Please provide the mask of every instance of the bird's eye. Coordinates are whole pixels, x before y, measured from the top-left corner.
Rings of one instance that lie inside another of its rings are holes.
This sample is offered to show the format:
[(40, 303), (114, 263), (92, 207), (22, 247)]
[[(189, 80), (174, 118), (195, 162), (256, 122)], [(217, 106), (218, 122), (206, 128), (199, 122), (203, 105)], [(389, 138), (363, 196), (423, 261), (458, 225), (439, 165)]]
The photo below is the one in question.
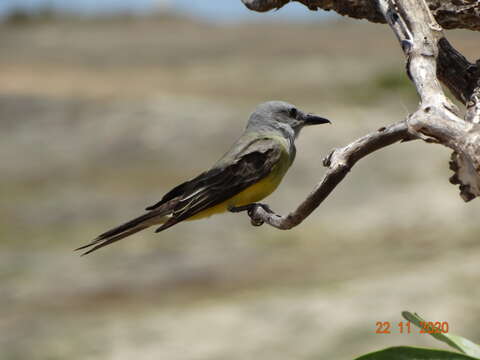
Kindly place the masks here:
[(292, 118), (296, 118), (298, 112), (296, 108), (291, 108), (289, 111), (289, 116)]

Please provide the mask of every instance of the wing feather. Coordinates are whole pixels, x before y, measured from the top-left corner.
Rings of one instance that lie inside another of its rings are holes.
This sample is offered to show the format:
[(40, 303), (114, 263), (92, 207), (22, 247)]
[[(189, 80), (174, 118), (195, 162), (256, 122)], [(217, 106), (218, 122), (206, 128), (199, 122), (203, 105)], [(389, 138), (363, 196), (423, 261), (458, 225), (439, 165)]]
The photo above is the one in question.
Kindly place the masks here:
[(254, 142), (240, 154), (238, 154), (232, 163), (226, 166), (219, 168), (215, 168), (202, 174), (185, 185), (184, 192), (173, 210), (171, 218), (156, 231), (161, 231), (202, 211), (223, 202), (264, 178), (270, 173), (281, 157), (282, 147), (277, 142), (272, 139), (263, 139), (258, 139)]

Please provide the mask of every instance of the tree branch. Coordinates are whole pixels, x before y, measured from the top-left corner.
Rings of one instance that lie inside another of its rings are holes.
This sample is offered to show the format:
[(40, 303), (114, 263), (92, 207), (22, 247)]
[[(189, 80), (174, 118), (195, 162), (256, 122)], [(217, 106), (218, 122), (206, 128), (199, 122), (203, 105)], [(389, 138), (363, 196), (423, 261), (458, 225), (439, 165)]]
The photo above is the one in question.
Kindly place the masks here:
[(344, 178), (354, 165), (358, 161), (369, 154), (375, 151), (400, 141), (415, 139), (408, 131), (407, 125), (405, 121), (401, 121), (358, 139), (345, 147), (335, 149), (324, 159), (323, 163), (328, 169), (322, 180), (299, 206), (292, 212), (286, 216), (282, 216), (266, 210), (261, 206), (255, 206), (249, 213), (253, 224), (260, 225), (264, 222), (279, 229), (285, 230), (290, 229), (298, 225), (316, 209), (329, 195)]
[[(332, 10), (343, 16), (348, 16), (353, 18), (362, 19), (377, 23), (386, 23), (385, 19), (382, 13), (378, 8), (375, 1), (371, 0), (242, 0), (246, 7), (255, 11), (264, 12), (282, 7), (291, 1), (296, 1), (301, 3), (311, 10), (322, 9), (328, 11)], [(461, 28), (480, 31), (480, 3), (476, 0), (428, 0), (427, 3), (432, 13), (438, 22), (443, 28), (448, 29)]]
[(439, 43), (448, 48), (448, 43), (444, 37), (443, 30), (435, 20), (424, 0), (378, 0), (380, 10), (385, 16), (390, 26), (399, 40), (407, 60), (407, 72), (414, 83), (421, 100), (418, 110), (409, 116), (407, 122), (410, 132), (419, 134), (425, 138), (429, 138), (454, 150), (451, 167), (455, 172), (450, 182), (459, 184), (461, 197), (467, 202), (480, 194), (480, 126), (469, 119), (475, 119), (478, 108), (478, 92), (474, 89), (478, 82), (468, 83), (463, 87), (455, 81), (463, 78), (449, 73), (448, 68), (444, 74), (453, 88), (460, 89), (459, 93), (464, 101), (469, 98), (472, 104), (465, 120), (460, 118), (455, 107), (446, 96), (437, 78), (437, 62), (439, 51)]
[[(251, 208), (249, 214), (253, 224), (260, 225), (265, 222), (274, 227), (285, 230), (298, 225), (313, 212), (343, 179), (358, 160), (375, 151), (399, 141), (420, 138), (430, 142), (438, 143), (453, 149), (450, 165), (455, 174), (449, 179), (452, 183), (460, 185), (460, 195), (466, 202), (480, 195), (480, 63), (472, 64), (449, 44), (444, 36), (442, 27), (437, 23), (434, 14), (445, 22), (437, 10), (446, 6), (457, 6), (446, 1), (435, 7), (435, 0), (376, 0), (375, 12), (379, 12), (390, 26), (400, 43), (407, 60), (407, 74), (414, 84), (420, 97), (420, 107), (404, 121), (391, 125), (376, 132), (365, 136), (342, 148), (333, 150), (323, 163), (328, 169), (322, 180), (296, 210), (284, 217), (270, 211), (268, 207), (258, 205)], [(362, 3), (364, 12), (371, 14), (374, 1), (358, 0), (341, 1), (329, 0), (298, 0), (313, 9), (319, 4), (331, 6), (344, 6), (350, 9)], [(267, 10), (273, 6), (282, 6), (290, 0), (241, 0), (250, 8)], [(461, 119), (455, 106), (446, 96), (438, 79), (446, 84), (455, 96), (467, 106), (465, 118)], [(480, 17), (480, 2), (464, 5), (474, 12), (477, 22)], [(455, 22), (450, 19), (450, 27)]]
[(466, 105), (472, 95), (477, 83), (480, 79), (480, 64), (477, 60), (477, 64), (470, 63), (463, 55), (453, 48), (446, 38), (443, 37), (438, 40), (437, 77), (442, 81), (457, 99), (464, 104)]

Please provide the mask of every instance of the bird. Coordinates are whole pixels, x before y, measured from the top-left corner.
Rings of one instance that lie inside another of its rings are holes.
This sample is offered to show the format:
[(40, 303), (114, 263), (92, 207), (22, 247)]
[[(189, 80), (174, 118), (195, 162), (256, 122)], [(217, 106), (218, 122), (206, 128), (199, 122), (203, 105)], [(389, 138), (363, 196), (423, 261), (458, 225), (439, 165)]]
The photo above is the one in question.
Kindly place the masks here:
[(80, 247), (74, 250), (87, 250), (81, 255), (86, 255), (154, 225), (160, 225), (155, 232), (160, 232), (186, 220), (195, 220), (208, 217), (215, 214), (226, 212), (237, 212), (251, 209), (254, 205), (267, 206), (256, 203), (271, 194), (278, 186), (295, 159), (296, 153), (295, 140), (303, 128), (312, 125), (331, 123), (328, 119), (302, 111), (290, 103), (282, 101), (269, 101), (258, 105), (250, 116), (244, 132), (225, 154), (208, 170), (194, 178), (180, 184), (169, 191), (156, 203), (146, 208), (144, 214), (101, 234), (86, 245)]

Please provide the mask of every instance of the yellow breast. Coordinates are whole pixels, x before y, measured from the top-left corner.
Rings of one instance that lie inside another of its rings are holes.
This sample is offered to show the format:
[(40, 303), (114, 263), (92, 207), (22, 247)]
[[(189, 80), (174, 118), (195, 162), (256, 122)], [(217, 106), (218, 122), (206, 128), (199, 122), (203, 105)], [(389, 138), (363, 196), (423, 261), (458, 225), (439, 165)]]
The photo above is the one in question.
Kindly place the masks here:
[(285, 154), (279, 162), (279, 164), (275, 166), (270, 174), (258, 182), (254, 184), (227, 200), (203, 211), (189, 218), (188, 220), (194, 220), (204, 218), (219, 213), (226, 212), (228, 208), (233, 206), (236, 207), (250, 204), (262, 200), (273, 192), (279, 185), (290, 165), (290, 162), (288, 158), (288, 154)]

